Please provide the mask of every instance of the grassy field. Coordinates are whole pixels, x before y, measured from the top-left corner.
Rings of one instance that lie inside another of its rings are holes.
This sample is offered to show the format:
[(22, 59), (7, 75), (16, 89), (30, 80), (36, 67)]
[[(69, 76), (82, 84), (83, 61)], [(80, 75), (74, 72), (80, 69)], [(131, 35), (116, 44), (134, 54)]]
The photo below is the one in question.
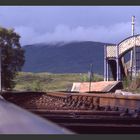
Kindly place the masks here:
[[(74, 82), (82, 82), (89, 81), (88, 75), (86, 74), (81, 73), (73, 74), (61, 74), (43, 73), (34, 73), (24, 72), (19, 72), (14, 80), (16, 82), (16, 86), (15, 86), (14, 90), (21, 91), (55, 91), (67, 91), (71, 89), (73, 81)], [(92, 80), (93, 81), (99, 81), (103, 80), (103, 77), (95, 74)]]

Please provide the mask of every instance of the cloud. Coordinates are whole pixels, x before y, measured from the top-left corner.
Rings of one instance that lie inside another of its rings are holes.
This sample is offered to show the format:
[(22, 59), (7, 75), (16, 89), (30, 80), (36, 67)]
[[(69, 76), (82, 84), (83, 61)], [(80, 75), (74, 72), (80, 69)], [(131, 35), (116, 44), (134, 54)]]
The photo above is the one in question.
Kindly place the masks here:
[[(63, 41), (67, 42), (74, 41), (97, 41), (104, 42), (117, 43), (123, 39), (131, 35), (131, 23), (127, 21), (131, 21), (131, 16), (134, 15), (136, 16), (136, 24), (140, 22), (139, 16), (140, 10), (140, 6), (0, 6), (0, 25), (7, 28), (14, 27), (17, 32), (21, 35), (21, 41), (22, 45), (42, 42), (53, 43), (51, 42)], [(137, 32), (140, 32), (140, 26), (137, 25)]]
[[(119, 23), (109, 26), (91, 26), (87, 27), (81, 26), (72, 27), (65, 25), (62, 24), (55, 27), (55, 29), (51, 32), (40, 33), (32, 27), (28, 26), (21, 26), (15, 27), (15, 31), (21, 35), (21, 42), (24, 46), (25, 44), (44, 43), (48, 43), (61, 42), (82, 41), (95, 41), (111, 43), (118, 43), (122, 40), (131, 35), (131, 23), (129, 22), (121, 22), (123, 23)], [(140, 28), (137, 24), (136, 30), (137, 28), (137, 32), (140, 32)]]

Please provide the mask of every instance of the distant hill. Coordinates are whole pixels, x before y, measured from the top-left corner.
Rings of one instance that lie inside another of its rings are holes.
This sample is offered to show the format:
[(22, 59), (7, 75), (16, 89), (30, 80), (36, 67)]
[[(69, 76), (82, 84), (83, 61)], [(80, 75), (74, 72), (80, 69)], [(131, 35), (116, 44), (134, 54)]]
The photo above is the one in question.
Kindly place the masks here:
[(28, 72), (42, 72), (61, 73), (84, 73), (89, 71), (90, 65), (92, 62), (93, 66), (93, 72), (100, 74), (103, 74), (103, 70), (104, 52), (104, 45), (107, 45), (107, 43), (93, 42), (89, 41), (86, 41), (82, 42), (73, 42), (65, 44), (66, 43), (48, 44), (40, 44), (28, 45), (24, 46), (25, 52), (25, 60), (26, 60), (25, 64), (23, 68), (23, 71)]

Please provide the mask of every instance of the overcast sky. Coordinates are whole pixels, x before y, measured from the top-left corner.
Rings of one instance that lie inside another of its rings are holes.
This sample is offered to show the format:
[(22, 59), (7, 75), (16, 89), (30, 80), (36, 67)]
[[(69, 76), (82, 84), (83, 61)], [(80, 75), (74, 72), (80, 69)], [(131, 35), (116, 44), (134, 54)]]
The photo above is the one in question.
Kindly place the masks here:
[(4, 27), (13, 28), (21, 35), (21, 45), (30, 44), (45, 42), (52, 43), (50, 42), (65, 41), (67, 42), (72, 41), (95, 41), (111, 43), (117, 43), (123, 39), (131, 35), (131, 16), (134, 15), (136, 16), (136, 33), (140, 33), (140, 6), (0, 6), (0, 26)]

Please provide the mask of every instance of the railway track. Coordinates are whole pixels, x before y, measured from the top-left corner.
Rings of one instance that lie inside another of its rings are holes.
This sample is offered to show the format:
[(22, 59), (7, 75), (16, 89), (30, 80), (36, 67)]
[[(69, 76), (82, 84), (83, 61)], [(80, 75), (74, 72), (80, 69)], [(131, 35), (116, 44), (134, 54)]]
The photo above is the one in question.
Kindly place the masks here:
[(89, 110), (93, 109), (100, 110), (104, 109), (107, 110), (120, 110), (118, 109), (125, 110), (140, 110), (140, 96), (130, 95), (124, 95), (106, 94), (100, 94), (82, 93), (74, 93), (70, 94), (62, 93), (47, 93), (47, 95), (51, 97), (56, 98), (59, 100), (63, 100), (65, 103), (64, 107), (67, 106), (67, 107), (71, 107), (73, 109), (82, 109), (82, 107)]
[(83, 111), (75, 110), (56, 110), (58, 111), (53, 110), (49, 111), (39, 109), (35, 110), (30, 110), (30, 111), (47, 119), (59, 125), (79, 134), (131, 134), (139, 134), (140, 132), (140, 117), (137, 116), (136, 118), (135, 113), (132, 112), (128, 114), (122, 115), (122, 112), (120, 111), (91, 111), (81, 110)]
[(12, 94), (8, 93), (3, 96), (5, 99), (18, 105), (28, 110), (33, 113), (38, 115), (46, 119), (48, 119), (63, 127), (67, 128), (74, 132), (81, 134), (81, 133), (88, 134), (113, 134), (140, 134), (140, 96), (125, 96), (106, 94), (90, 94), (86, 93), (84, 94), (74, 93), (70, 94), (70, 93), (57, 92), (55, 93), (37, 93), (39, 94), (33, 93), (22, 93)]

